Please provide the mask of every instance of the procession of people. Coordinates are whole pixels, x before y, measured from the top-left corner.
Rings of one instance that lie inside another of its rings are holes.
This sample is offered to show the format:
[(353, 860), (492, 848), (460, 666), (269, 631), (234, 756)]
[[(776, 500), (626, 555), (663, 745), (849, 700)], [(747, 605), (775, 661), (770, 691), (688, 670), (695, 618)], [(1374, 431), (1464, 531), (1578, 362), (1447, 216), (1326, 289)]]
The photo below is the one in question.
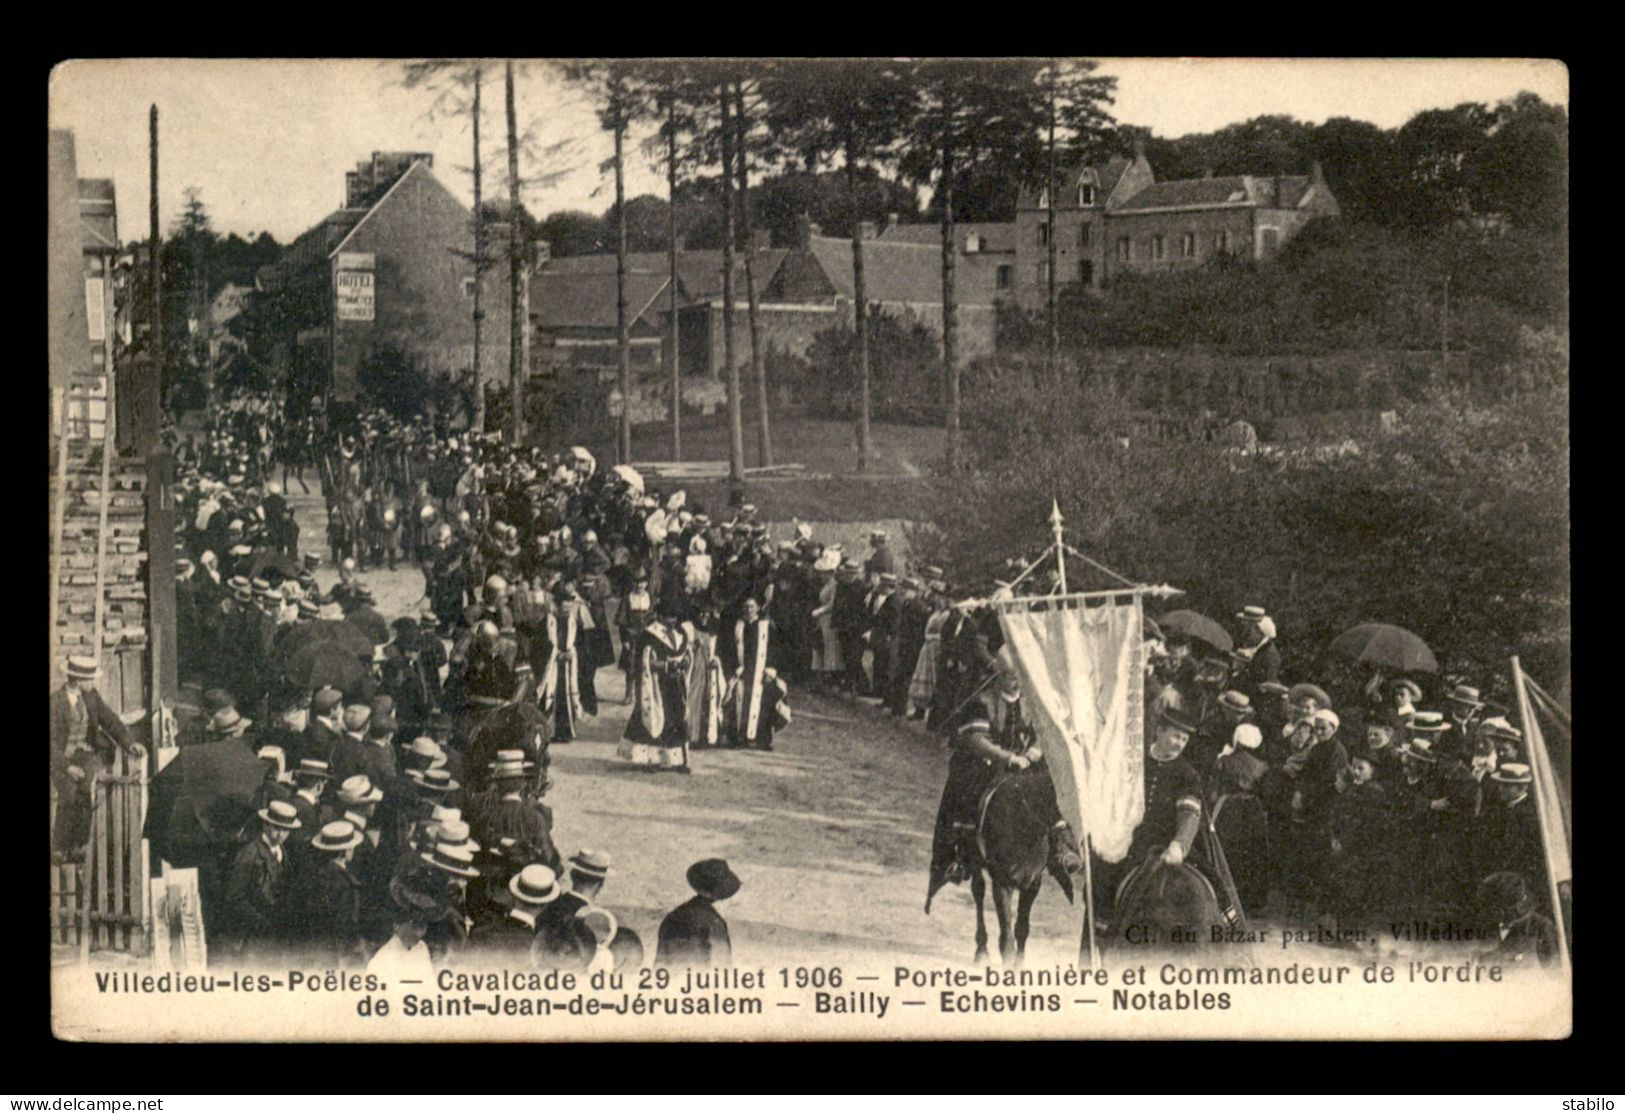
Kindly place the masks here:
[[(721, 859), (696, 862), (687, 879), (696, 896), (660, 924), (656, 955), (603, 902), (612, 855), (586, 847), (565, 858), (552, 839), (550, 747), (569, 744), (611, 698), (630, 706), (618, 757), (650, 773), (686, 773), (713, 746), (770, 751), (791, 723), (792, 690), (858, 700), (946, 739), (949, 771), (936, 826), (927, 898), (976, 871), (977, 824), (985, 790), (1001, 770), (1042, 770), (1043, 758), (995, 612), (980, 604), (1010, 589), (998, 580), (950, 580), (943, 568), (900, 561), (884, 531), (860, 555), (820, 541), (800, 522), (778, 541), (750, 503), (726, 510), (653, 488), (631, 467), (602, 468), (584, 448), (554, 455), (371, 410), (340, 425), (244, 395), (219, 405), (203, 435), (178, 436), (177, 629), (181, 677), (202, 691), (202, 714), (183, 732), (182, 745), (253, 757), (266, 773), (254, 792), (198, 821), (208, 831), (192, 840), (206, 918), (226, 959), (266, 958), (285, 949), (315, 948), (333, 962), (410, 968), (464, 954), (587, 969), (655, 961), (727, 963), (731, 947), (716, 904), (742, 884)], [(1291, 925), (1472, 924), (1506, 952), (1547, 963), (1556, 951), (1529, 762), (1519, 730), (1466, 679), (1377, 674), (1335, 698), (1297, 668), (1265, 607), (1240, 605), (1223, 649), (1187, 630), (1147, 628), (1145, 817), (1124, 863), (1093, 862), (1095, 915), (1110, 928), (1117, 886), (1136, 865), (1192, 863), (1245, 916)], [(62, 799), (54, 848), (64, 858), (83, 853), (82, 782), (101, 749), (130, 742), (87, 687), (94, 660), (69, 662), (70, 687), (53, 699), (53, 773)], [(409, 613), (384, 617), (365, 575), (404, 564), (421, 569), (425, 592)], [(328, 506), (324, 554), (300, 534), (284, 484), (317, 480)], [(1049, 813), (1050, 872), (1070, 893), (1084, 866), (1076, 834)], [(602, 672), (621, 671), (621, 692), (600, 691)], [(325, 562), (338, 577), (324, 591), (315, 575)]]

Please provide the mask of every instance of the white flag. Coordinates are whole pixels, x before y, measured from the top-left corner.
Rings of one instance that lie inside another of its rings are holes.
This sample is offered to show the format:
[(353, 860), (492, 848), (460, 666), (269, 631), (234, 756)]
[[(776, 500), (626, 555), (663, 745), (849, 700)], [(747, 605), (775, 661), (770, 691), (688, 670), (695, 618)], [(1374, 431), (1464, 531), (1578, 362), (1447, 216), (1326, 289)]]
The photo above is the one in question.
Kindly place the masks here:
[[(1569, 808), (1561, 793), (1538, 719), (1531, 709), (1527, 692), (1520, 691), (1520, 700), (1526, 731), (1526, 746), (1535, 781), (1534, 789), (1539, 798), (1541, 823), (1553, 884), (1558, 885), (1572, 880), (1572, 865), (1570, 851)], [(1522, 682), (1521, 671), (1517, 679)]]
[(1020, 675), (1024, 699), (1056, 790), (1059, 810), (1081, 841), (1086, 834), (1101, 858), (1112, 863), (1124, 859), (1144, 812), (1144, 734), (1142, 610), (1137, 598), (1133, 604), (1092, 607), (1047, 605), (1041, 602), (1001, 608), (1000, 622)]

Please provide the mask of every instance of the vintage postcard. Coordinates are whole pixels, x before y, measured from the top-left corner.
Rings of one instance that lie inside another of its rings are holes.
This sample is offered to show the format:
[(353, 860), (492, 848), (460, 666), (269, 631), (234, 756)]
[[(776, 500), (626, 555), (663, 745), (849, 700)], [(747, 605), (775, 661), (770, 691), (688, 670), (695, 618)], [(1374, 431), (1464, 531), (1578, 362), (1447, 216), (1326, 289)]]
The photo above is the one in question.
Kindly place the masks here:
[(86, 60), (52, 72), (49, 115), (51, 977), (53, 1030), (64, 1040), (125, 1042), (1052, 1039), (1559, 1040), (1572, 1032), (1568, 480), (1568, 71), (1532, 59), (1035, 59)]

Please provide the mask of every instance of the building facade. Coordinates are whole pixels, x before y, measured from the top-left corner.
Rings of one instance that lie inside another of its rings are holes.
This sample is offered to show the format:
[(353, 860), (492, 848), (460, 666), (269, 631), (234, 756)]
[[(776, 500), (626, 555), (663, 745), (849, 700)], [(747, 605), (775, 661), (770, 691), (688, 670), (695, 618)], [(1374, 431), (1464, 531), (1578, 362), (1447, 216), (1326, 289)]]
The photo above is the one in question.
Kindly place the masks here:
[[(266, 295), (288, 297), (301, 309), (288, 315), (292, 323), (286, 345), (292, 379), (327, 389), (334, 400), (348, 402), (357, 398), (364, 369), (371, 360), (402, 360), (430, 374), (465, 375), (473, 366), (475, 281), (481, 282), (480, 374), (485, 383), (506, 382), (509, 370), (509, 269), (498, 261), (476, 280), (472, 213), (433, 174), (431, 155), (413, 153), (377, 152), (346, 176), (346, 204), (295, 240), (277, 263), (260, 271), (257, 282)], [(501, 256), (506, 226), (488, 225), (487, 254)]]
[(1115, 158), (1102, 165), (1075, 167), (1062, 181), (1052, 208), (1045, 190), (1023, 190), (1017, 202), (1014, 302), (1026, 310), (1042, 310), (1047, 303), (1050, 237), (1055, 237), (1056, 285), (1099, 292), (1118, 275), (1169, 272), (1203, 266), (1220, 257), (1267, 260), (1311, 219), (1341, 212), (1316, 162), (1305, 176), (1242, 175), (1158, 182), (1142, 150), (1131, 159)]

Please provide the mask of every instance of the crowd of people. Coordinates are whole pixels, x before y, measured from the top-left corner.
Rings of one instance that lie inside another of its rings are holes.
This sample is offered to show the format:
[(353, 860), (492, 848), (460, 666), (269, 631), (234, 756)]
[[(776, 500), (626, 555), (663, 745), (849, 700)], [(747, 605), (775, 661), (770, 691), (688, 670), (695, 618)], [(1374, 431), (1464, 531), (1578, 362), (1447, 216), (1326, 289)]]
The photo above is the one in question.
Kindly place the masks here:
[[(696, 750), (721, 745), (769, 750), (789, 722), (791, 685), (862, 699), (946, 737), (952, 750), (931, 864), (930, 893), (975, 870), (976, 806), (994, 773), (1043, 763), (995, 613), (976, 602), (1007, 589), (997, 581), (950, 581), (940, 567), (907, 568), (879, 531), (862, 557), (818, 541), (804, 524), (777, 541), (749, 503), (724, 512), (651, 487), (630, 467), (603, 468), (582, 448), (554, 456), (371, 411), (343, 424), (284, 419), (282, 406), (244, 396), (217, 407), (205, 434), (178, 443), (178, 635), (181, 672), (206, 692), (186, 745), (231, 743), (260, 755), (270, 771), (262, 797), (199, 872), (207, 913), (235, 955), (293, 944), (324, 948), (334, 961), (413, 961), (467, 947), (579, 965), (642, 961), (641, 943), (600, 901), (609, 858), (588, 848), (564, 861), (551, 838), (549, 746), (568, 743), (599, 708), (598, 672), (618, 665), (630, 711), (619, 756), (650, 771), (687, 772)], [(1466, 681), (1381, 676), (1340, 700), (1288, 669), (1270, 615), (1249, 605), (1236, 615), (1238, 649), (1221, 654), (1190, 636), (1148, 634), (1146, 818), (1122, 867), (1096, 862), (1097, 911), (1109, 919), (1115, 880), (1141, 861), (1192, 862), (1248, 917), (1366, 927), (1416, 920), (1488, 927), (1497, 945), (1549, 960), (1553, 943), (1540, 839), (1521, 734)], [(660, 928), (660, 960), (726, 962), (727, 928), (712, 906), (740, 885), (724, 861), (705, 860), (688, 874), (698, 903)], [(327, 502), (326, 558), (339, 577), (324, 590), (283, 491), (314, 468)], [(386, 620), (363, 576), (405, 562), (421, 568), (426, 591), (410, 613)], [(1080, 847), (1054, 815), (1051, 867), (1063, 881), (1081, 869)], [(85, 745), (84, 718), (73, 713), (64, 745)]]

